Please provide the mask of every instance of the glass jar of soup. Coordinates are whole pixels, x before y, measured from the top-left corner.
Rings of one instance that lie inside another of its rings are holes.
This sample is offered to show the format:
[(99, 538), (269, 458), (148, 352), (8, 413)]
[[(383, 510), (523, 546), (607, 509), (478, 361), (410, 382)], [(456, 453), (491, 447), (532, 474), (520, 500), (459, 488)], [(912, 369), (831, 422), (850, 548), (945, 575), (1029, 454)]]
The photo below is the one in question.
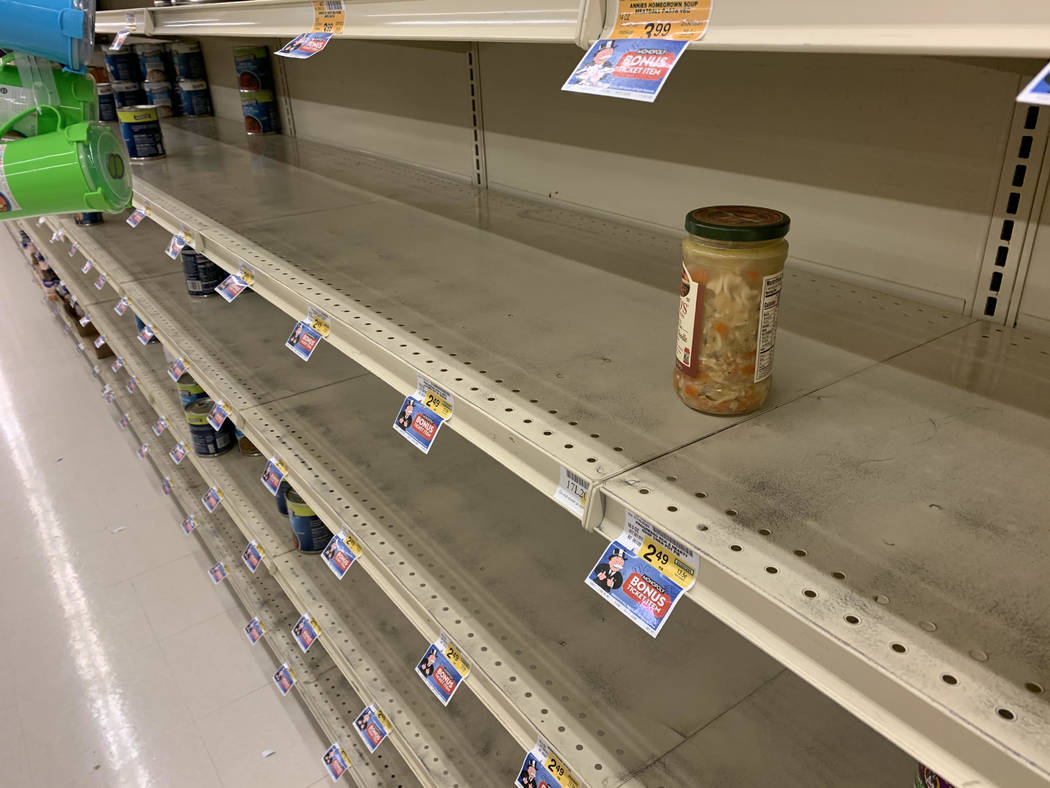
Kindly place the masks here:
[(689, 235), (684, 241), (680, 304), (673, 381), (676, 392), (687, 406), (710, 414), (743, 414), (762, 406), (770, 389), (783, 269), (789, 245), (785, 239), (791, 220), (781, 211), (751, 206), (709, 206), (689, 212), (684, 223)]

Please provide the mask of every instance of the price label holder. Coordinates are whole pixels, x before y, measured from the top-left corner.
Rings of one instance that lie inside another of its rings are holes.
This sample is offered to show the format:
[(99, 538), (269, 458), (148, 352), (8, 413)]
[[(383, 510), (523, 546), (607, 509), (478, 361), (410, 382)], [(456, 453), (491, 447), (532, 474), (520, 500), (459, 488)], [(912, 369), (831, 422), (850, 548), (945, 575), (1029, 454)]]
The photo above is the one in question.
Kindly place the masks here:
[(1050, 62), (1039, 73), (1022, 91), (1017, 97), (1016, 101), (1024, 103), (1040, 104), (1046, 106), (1050, 106)]
[(554, 499), (565, 508), (578, 517), (582, 519), (585, 513), (587, 498), (590, 491), (590, 483), (569, 469), (562, 467), (560, 471), (560, 477), (559, 484), (554, 494)]
[(100, 273), (99, 277), (95, 281), (94, 285), (97, 290), (102, 290), (106, 283), (107, 279), (106, 275), (104, 273)]
[(167, 427), (167, 423), (165, 417), (159, 417), (156, 422), (152, 426), (152, 430), (155, 435), (159, 437), (163, 433)]
[(209, 569), (209, 574), (214, 584), (217, 584), (225, 580), (228, 574), (225, 566), (223, 562), (219, 561)]
[(94, 267), (94, 263), (90, 260), (86, 260), (84, 264), (81, 269), (82, 274), (88, 274), (90, 270)]
[(170, 496), (172, 491), (172, 484), (169, 478), (165, 477), (162, 481), (161, 487), (162, 491), (166, 496)]
[(415, 671), (443, 705), (448, 706), (452, 696), (469, 673), (470, 667), (464, 658), (461, 651), (454, 645), (445, 633), (441, 632), (436, 640), (430, 645), (417, 666)]
[(119, 421), (119, 425), (122, 430), (128, 429), (131, 420), (129, 414), (124, 413)]
[(614, 29), (610, 37), (614, 39), (664, 39), (688, 42), (701, 39), (707, 31), (712, 11), (712, 0), (625, 0), (618, 0), (618, 7)]
[(392, 726), (385, 714), (376, 706), (372, 704), (364, 709), (355, 720), (355, 728), (363, 743), (370, 753), (374, 753), (381, 743), (389, 736)]
[(138, 339), (144, 346), (149, 344), (149, 343), (153, 338), (155, 334), (151, 326), (147, 325), (144, 325), (137, 335)]
[(348, 770), (351, 762), (345, 751), (344, 751), (337, 742), (332, 744), (323, 756), (323, 762), (326, 770), (333, 781), (338, 781)]
[(109, 48), (110, 51), (120, 51), (131, 32), (131, 30), (124, 28), (118, 31), (113, 40)]
[(72, 242), (70, 247), (69, 254), (70, 259), (75, 256), (79, 248), (77, 242)]
[(63, 229), (56, 229), (53, 233), (50, 239), (50, 243), (54, 243), (65, 238)]
[(699, 569), (699, 556), (695, 550), (663, 533), (645, 520), (628, 511), (624, 530), (616, 541), (611, 542), (584, 581), (651, 636), (656, 637), (684, 592), (694, 585)]
[(285, 696), (289, 693), (296, 682), (295, 675), (286, 662), (277, 670), (273, 676), (273, 680), (281, 694)]
[(427, 455), (443, 423), (452, 416), (454, 404), (452, 395), (421, 375), (417, 379), (417, 391), (405, 398), (392, 428)]
[(202, 503), (209, 513), (213, 513), (221, 504), (223, 497), (222, 491), (216, 487), (211, 487), (201, 498)]
[(580, 783), (561, 758), (556, 755), (545, 741), (539, 739), (533, 749), (526, 755), (519, 775), (514, 785), (523, 788), (534, 788), (545, 784), (549, 788), (580, 788)]
[(242, 554), (242, 559), (249, 571), (253, 574), (257, 571), (265, 554), (263, 550), (255, 540), (248, 543)]
[(221, 429), (226, 420), (230, 417), (230, 412), (223, 400), (215, 402), (207, 417), (207, 421), (212, 428), (217, 431)]
[(133, 374), (129, 379), (126, 385), (126, 388), (129, 393), (133, 393), (137, 390), (138, 386), (137, 379)]
[(333, 34), (322, 32), (301, 33), (274, 53), (279, 56), (297, 59), (307, 59), (322, 51), (327, 45)]
[(186, 372), (187, 368), (185, 363), (182, 358), (178, 358), (168, 370), (168, 375), (176, 384), (180, 377)]
[(146, 459), (149, 453), (149, 447), (148, 443), (142, 443), (136, 452), (140, 459)]
[(89, 315), (86, 314), (77, 321), (81, 327), (85, 327), (92, 322)]
[(188, 453), (185, 444), (179, 442), (170, 450), (169, 455), (173, 462), (178, 466), (184, 460)]
[(293, 638), (305, 654), (316, 641), (320, 633), (320, 629), (315, 619), (306, 612), (297, 621), (292, 630)]
[(271, 457), (264, 469), (261, 480), (265, 487), (275, 496), (277, 495), (280, 485), (288, 473), (288, 469), (284, 462), (276, 457)]
[(322, 556), (325, 562), (336, 577), (341, 580), (346, 574), (352, 565), (359, 559), (363, 552), (362, 545), (349, 531), (345, 529), (334, 535), (323, 551)]
[(95, 348), (99, 349), (106, 344), (105, 336), (100, 334), (100, 335), (96, 337), (93, 343)]
[(182, 521), (181, 526), (184, 533), (188, 535), (194, 531), (197, 527), (197, 523), (193, 515), (189, 515)]
[(256, 644), (265, 635), (266, 629), (258, 617), (253, 617), (244, 628), (245, 635), (252, 645)]
[(126, 297), (120, 299), (116, 305), (114, 306), (114, 310), (118, 316), (123, 316), (127, 310), (129, 306), (129, 302)]
[(227, 302), (231, 302), (251, 285), (254, 280), (253, 275), (247, 271), (243, 271), (238, 274), (231, 274), (218, 285), (214, 290)]
[(111, 365), (111, 370), (115, 373), (124, 367), (124, 363), (122, 357), (117, 357)]
[(183, 232), (175, 234), (171, 237), (164, 252), (172, 259), (177, 260), (183, 248), (188, 244), (187, 237), (188, 233)]
[(328, 335), (328, 322), (324, 319), (312, 316), (308, 313), (306, 320), (298, 322), (284, 345), (303, 360), (308, 361), (323, 338)]
[(136, 228), (147, 215), (147, 209), (137, 209), (128, 216), (126, 221), (132, 228)]

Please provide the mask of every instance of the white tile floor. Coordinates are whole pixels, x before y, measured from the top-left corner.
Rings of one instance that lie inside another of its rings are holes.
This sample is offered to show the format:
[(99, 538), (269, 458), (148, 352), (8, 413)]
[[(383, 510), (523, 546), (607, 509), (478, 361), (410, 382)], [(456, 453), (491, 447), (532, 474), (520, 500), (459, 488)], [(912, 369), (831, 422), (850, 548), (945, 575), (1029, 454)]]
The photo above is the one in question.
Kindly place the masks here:
[(117, 429), (97, 383), (46, 306), (6, 228), (0, 227), (0, 266), (5, 284), (0, 306), (0, 334), (8, 338), (0, 351), (0, 493), (6, 510), (0, 542), (0, 671), (0, 787), (53, 788), (57, 786), (298, 787), (328, 784), (320, 758), (328, 745), (294, 697), (281, 698), (270, 678), (276, 666), (264, 647), (251, 647), (240, 633), (245, 617), (227, 587), (212, 585), (206, 573), (210, 562), (194, 537), (183, 536), (173, 504), (161, 494), (154, 472), (135, 456), (130, 440)]

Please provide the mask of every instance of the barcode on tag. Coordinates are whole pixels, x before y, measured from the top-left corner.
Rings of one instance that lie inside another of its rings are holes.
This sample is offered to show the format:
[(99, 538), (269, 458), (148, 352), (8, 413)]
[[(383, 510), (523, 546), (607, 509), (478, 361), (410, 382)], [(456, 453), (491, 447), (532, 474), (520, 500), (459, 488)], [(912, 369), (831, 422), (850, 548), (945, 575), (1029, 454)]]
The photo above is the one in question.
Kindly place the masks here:
[(589, 482), (569, 469), (562, 467), (559, 484), (554, 495), (554, 499), (575, 515), (582, 518), (584, 514), (590, 486)]

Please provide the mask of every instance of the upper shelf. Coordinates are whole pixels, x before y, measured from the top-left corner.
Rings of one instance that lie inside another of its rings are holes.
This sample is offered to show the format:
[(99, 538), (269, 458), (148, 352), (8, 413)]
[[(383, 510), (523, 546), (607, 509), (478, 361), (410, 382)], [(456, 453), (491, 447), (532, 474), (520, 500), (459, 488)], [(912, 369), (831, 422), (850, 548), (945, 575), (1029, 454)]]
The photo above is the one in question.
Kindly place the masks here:
[[(844, 3), (833, 0), (811, 0), (789, 5), (774, 0), (744, 0), (715, 4), (710, 26), (704, 39), (691, 45), (691, 51), (712, 50), (790, 51), (1046, 57), (1050, 52), (1050, 4), (1008, 0), (994, 4), (970, 1), (953, 4), (949, 12), (936, 0), (893, 0), (877, 4)], [(474, 0), (375, 0), (347, 4), (346, 26), (338, 37), (389, 40), (487, 41), (555, 43), (574, 43), (584, 46), (611, 30), (611, 23), (602, 31), (603, 0), (537, 0), (492, 4)], [(306, 0), (244, 0), (240, 2), (198, 4), (97, 12), (96, 32), (113, 33), (126, 28), (136, 33), (159, 36), (217, 36), (292, 37), (313, 27), (313, 3)], [(606, 0), (603, 19), (614, 20), (617, 6), (616, 0)]]

